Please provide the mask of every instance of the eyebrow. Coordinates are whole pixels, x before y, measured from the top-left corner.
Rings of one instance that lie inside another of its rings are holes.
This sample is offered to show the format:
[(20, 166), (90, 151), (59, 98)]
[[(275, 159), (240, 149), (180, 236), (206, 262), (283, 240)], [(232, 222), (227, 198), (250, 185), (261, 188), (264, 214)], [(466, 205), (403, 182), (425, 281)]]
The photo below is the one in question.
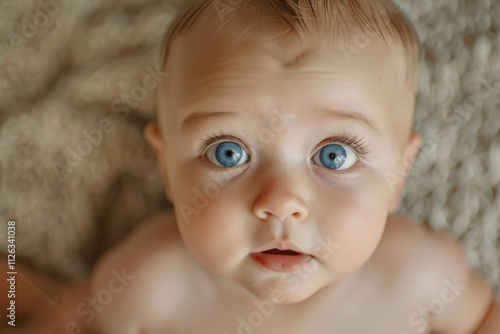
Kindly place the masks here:
[(329, 119), (330, 118), (348, 120), (353, 120), (364, 125), (366, 127), (376, 136), (382, 138), (382, 133), (373, 121), (368, 117), (362, 113), (357, 112), (353, 111), (346, 111), (326, 109), (320, 109), (319, 112), (326, 113)]
[[(372, 120), (363, 114), (361, 113), (327, 109), (320, 109), (315, 112), (320, 112), (327, 115), (329, 118), (347, 120), (353, 120), (364, 125), (366, 127), (375, 135), (382, 138), (382, 133)], [(191, 131), (202, 123), (209, 119), (233, 117), (238, 113), (229, 111), (213, 111), (205, 110), (203, 111), (198, 111), (185, 118), (182, 124), (182, 131), (186, 132)]]
[(209, 119), (235, 116), (236, 112), (224, 111), (212, 111), (207, 110), (203, 111), (198, 111), (192, 114), (185, 119), (182, 124), (182, 131), (186, 132), (191, 131), (205, 121)]

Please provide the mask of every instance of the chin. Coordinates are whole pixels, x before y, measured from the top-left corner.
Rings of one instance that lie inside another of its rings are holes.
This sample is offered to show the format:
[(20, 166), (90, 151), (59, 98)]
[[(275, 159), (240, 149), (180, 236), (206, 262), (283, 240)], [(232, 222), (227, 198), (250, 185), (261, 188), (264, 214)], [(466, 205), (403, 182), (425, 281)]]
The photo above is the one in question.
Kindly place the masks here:
[(318, 291), (292, 291), (294, 292), (286, 291), (280, 291), (278, 297), (276, 293), (272, 294), (265, 293), (253, 294), (260, 299), (264, 300), (268, 300), (272, 302), (277, 305), (292, 305), (299, 304), (307, 300), (313, 296)]
[(288, 277), (283, 277), (267, 279), (259, 282), (255, 282), (251, 283), (247, 281), (246, 284), (243, 284), (246, 289), (256, 297), (262, 300), (267, 300), (277, 305), (291, 305), (300, 303), (310, 298), (318, 292), (321, 288), (321, 286), (317, 286), (313, 280), (313, 278), (308, 279), (304, 279), (297, 275), (288, 275)]

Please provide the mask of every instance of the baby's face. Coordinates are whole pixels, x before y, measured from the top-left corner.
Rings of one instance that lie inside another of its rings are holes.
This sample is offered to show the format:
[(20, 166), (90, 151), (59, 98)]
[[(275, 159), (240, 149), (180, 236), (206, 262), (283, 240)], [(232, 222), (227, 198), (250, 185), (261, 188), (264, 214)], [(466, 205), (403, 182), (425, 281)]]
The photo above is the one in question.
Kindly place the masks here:
[[(382, 48), (372, 45), (347, 56), (338, 45), (326, 46), (317, 41), (305, 41), (301, 47), (297, 42), (259, 41), (241, 38), (226, 46), (223, 40), (209, 40), (208, 33), (194, 35), (175, 42), (170, 52), (169, 83), (161, 98), (162, 112), (167, 114), (161, 129), (163, 145), (158, 147), (168, 195), (174, 204), (180, 232), (187, 246), (198, 261), (211, 271), (240, 283), (257, 296), (278, 303), (295, 303), (306, 299), (325, 286), (335, 283), (354, 272), (368, 260), (380, 241), (389, 211), (394, 209), (398, 199), (397, 178), (402, 176), (402, 160), (407, 142), (410, 123), (395, 126), (413, 105), (413, 87), (404, 80), (404, 58), (386, 54)], [(303, 59), (289, 66), (284, 63), (303, 53)], [(269, 250), (291, 249), (299, 254), (289, 255)]]

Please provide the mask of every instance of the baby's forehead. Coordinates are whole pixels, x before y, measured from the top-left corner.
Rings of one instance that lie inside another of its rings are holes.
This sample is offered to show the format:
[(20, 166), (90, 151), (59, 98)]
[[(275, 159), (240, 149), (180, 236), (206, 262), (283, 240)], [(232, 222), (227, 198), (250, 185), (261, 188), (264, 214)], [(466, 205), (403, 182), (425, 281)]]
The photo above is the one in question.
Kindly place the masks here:
[[(389, 94), (396, 95), (407, 82), (408, 63), (402, 46), (390, 39), (383, 42), (376, 36), (365, 33), (354, 25), (351, 30), (345, 30), (327, 37), (312, 30), (308, 33), (301, 30), (298, 34), (289, 30), (286, 24), (263, 20), (253, 17), (247, 13), (236, 11), (223, 20), (216, 16), (205, 18), (198, 18), (200, 22), (188, 32), (176, 37), (171, 43), (166, 70), (172, 74), (171, 79), (177, 83), (172, 89), (182, 89), (178, 94), (198, 95), (194, 92), (203, 91), (204, 87), (197, 89), (193, 87), (222, 75), (230, 76), (243, 70), (248, 74), (251, 68), (271, 68), (279, 72), (286, 70), (299, 70), (305, 68), (331, 72), (333, 68), (343, 71), (353, 70), (350, 75), (362, 75), (369, 74), (376, 79), (369, 81), (375, 86), (388, 86), (375, 88), (374, 90), (386, 89)], [(189, 86), (189, 90), (180, 88)], [(179, 85), (180, 81), (186, 84)], [(390, 82), (389, 86), (384, 84)]]
[[(179, 42), (172, 51), (175, 66), (171, 68), (176, 85), (168, 98), (177, 107), (170, 109), (188, 112), (186, 106), (201, 105), (214, 101), (217, 109), (222, 101), (228, 101), (237, 106), (257, 105), (259, 100), (267, 101), (268, 97), (281, 101), (290, 102), (278, 98), (289, 96), (298, 106), (309, 99), (326, 106), (327, 101), (336, 101), (332, 106), (366, 106), (371, 102), (386, 105), (395, 99), (403, 85), (399, 81), (403, 79), (402, 57), (397, 57), (396, 61), (388, 61), (388, 57), (379, 46), (366, 47), (361, 52), (346, 56), (341, 49), (314, 39), (290, 40), (277, 43), (254, 40), (242, 40), (238, 43), (225, 44), (225, 40), (212, 41), (194, 35)], [(240, 107), (239, 113), (254, 116), (253, 108)], [(185, 115), (175, 114), (175, 124), (179, 124)], [(388, 114), (384, 112), (376, 116), (386, 118)], [(262, 108), (263, 115), (267, 113), (267, 109)], [(375, 105), (371, 105), (368, 109), (376, 109)], [(306, 110), (313, 110), (317, 106), (312, 106)]]
[[(234, 39), (235, 29), (220, 29), (217, 38), (211, 38), (207, 30), (199, 33), (194, 33), (176, 40), (171, 49), (171, 56), (175, 61), (175, 65), (169, 68), (174, 71), (180, 68), (190, 68), (191, 72), (201, 68), (205, 70), (216, 69), (220, 72), (236, 68), (261, 67), (273, 68), (277, 71), (312, 70), (325, 71), (338, 69), (340, 71), (346, 70), (361, 71), (379, 76), (380, 82), (385, 81), (404, 80), (408, 65), (402, 49), (396, 46), (389, 48), (374, 37), (368, 38), (361, 46), (356, 39), (349, 36), (343, 36), (329, 41), (318, 38), (313, 35), (290, 35), (286, 37), (275, 31), (260, 31), (259, 34), (243, 35)], [(180, 62), (185, 65), (179, 67)]]
[(333, 32), (328, 29), (317, 24), (306, 29), (294, 31), (282, 21), (259, 17), (243, 7), (234, 10), (225, 16), (220, 17), (214, 13), (197, 18), (199, 22), (189, 31), (178, 36), (172, 41), (171, 49), (180, 48), (180, 59), (187, 61), (191, 59), (198, 61), (230, 57), (232, 53), (242, 57), (242, 50), (252, 51), (253, 56), (258, 49), (282, 63), (284, 67), (296, 65), (300, 60), (309, 55), (329, 52), (334, 55), (341, 55), (346, 65), (364, 58), (376, 66), (389, 65), (393, 72), (408, 70), (409, 64), (402, 45), (392, 38), (384, 38), (368, 33), (354, 23), (346, 29), (340, 26)]
[(377, 76), (380, 82), (395, 82), (404, 83), (408, 69), (408, 63), (403, 48), (394, 41), (387, 40), (383, 42), (375, 36), (361, 35), (361, 30), (342, 33), (326, 38), (312, 30), (308, 33), (303, 32), (299, 34), (287, 32), (285, 25), (262, 24), (258, 25), (252, 24), (254, 19), (244, 16), (240, 19), (240, 15), (235, 14), (234, 19), (223, 25), (217, 20), (206, 20), (190, 33), (180, 36), (174, 40), (171, 47), (169, 72), (176, 72), (195, 77), (200, 73), (215, 70), (220, 73), (242, 68), (271, 68), (277, 71), (286, 71), (313, 69), (317, 71), (329, 71), (333, 70), (344, 71), (352, 70), (353, 74), (361, 72)]
[[(233, 6), (233, 1), (206, 1), (207, 5), (188, 20), (190, 22), (176, 37), (189, 37), (198, 36), (205, 41), (215, 42), (223, 40), (223, 46), (240, 45), (246, 42), (263, 43), (270, 42), (277, 45), (283, 51), (292, 50), (291, 54), (286, 62), (293, 63), (294, 59), (293, 55), (302, 53), (295, 48), (287, 46), (293, 43), (303, 43), (307, 46), (312, 40), (342, 51), (348, 57), (359, 54), (364, 50), (377, 51), (381, 53), (389, 51), (390, 55), (398, 53), (403, 54), (409, 59), (413, 53), (408, 51), (410, 34), (407, 30), (411, 30), (411, 24), (399, 15), (392, 13), (390, 9), (379, 5), (375, 6), (369, 1), (364, 5), (355, 1), (349, 6), (349, 10), (336, 7), (322, 14), (317, 12), (313, 14), (308, 6), (301, 4), (301, 10), (288, 17), (292, 13), (286, 13), (281, 7), (285, 4), (276, 4), (272, 6), (264, 0), (261, 5), (252, 0), (245, 0), (238, 6)], [(319, 1), (309, 6), (326, 6), (324, 2)], [(210, 44), (208, 47), (200, 51), (207, 52), (210, 48)], [(361, 13), (355, 12), (356, 7)]]

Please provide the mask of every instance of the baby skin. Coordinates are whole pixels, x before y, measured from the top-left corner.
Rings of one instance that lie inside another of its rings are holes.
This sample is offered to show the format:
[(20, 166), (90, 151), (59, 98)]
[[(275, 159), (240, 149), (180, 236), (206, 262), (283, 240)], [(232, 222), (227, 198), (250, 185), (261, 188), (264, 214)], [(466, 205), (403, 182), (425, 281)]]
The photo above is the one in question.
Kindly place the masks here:
[(405, 334), (428, 333), (457, 334), (500, 334), (500, 309), (491, 287), (468, 267), (460, 245), (449, 234), (433, 232), (406, 217), (396, 215), (402, 187), (423, 140), (412, 131), (416, 75), (406, 58), (401, 45), (372, 38), (361, 48), (347, 54), (342, 46), (353, 44), (347, 35), (332, 41), (311, 37), (281, 39), (275, 31), (257, 27), (256, 34), (245, 33), (245, 22), (257, 19), (235, 9), (233, 25), (222, 27), (207, 19), (201, 28), (173, 40), (164, 69), (169, 75), (158, 92), (158, 122), (147, 125), (145, 135), (157, 157), (166, 195), (174, 206), (174, 212), (160, 214), (141, 224), (133, 233), (102, 257), (84, 286), (88, 300), (73, 301), (66, 307), (74, 311), (74, 320), (84, 332), (114, 334), (306, 334)]
[[(338, 45), (350, 41), (346, 38), (331, 43), (311, 36), (284, 40), (269, 32), (233, 35), (238, 29), (221, 28), (207, 20), (202, 28), (174, 40), (164, 69), (170, 76), (158, 93), (159, 122), (146, 126), (145, 135), (158, 159), (166, 195), (174, 205), (175, 213), (157, 216), (108, 254), (96, 269), (91, 286), (91, 295), (96, 295), (114, 279), (113, 271), (124, 271), (134, 280), (96, 315), (95, 323), (104, 333), (114, 333), (305, 334), (327, 334), (500, 333), (500, 311), (491, 288), (468, 267), (458, 243), (447, 233), (434, 233), (407, 218), (395, 215), (402, 187), (423, 139), (410, 129), (415, 105), (415, 77), (396, 42), (389, 48), (376, 39), (348, 58)], [(242, 22), (249, 17), (243, 14), (234, 22)]]

